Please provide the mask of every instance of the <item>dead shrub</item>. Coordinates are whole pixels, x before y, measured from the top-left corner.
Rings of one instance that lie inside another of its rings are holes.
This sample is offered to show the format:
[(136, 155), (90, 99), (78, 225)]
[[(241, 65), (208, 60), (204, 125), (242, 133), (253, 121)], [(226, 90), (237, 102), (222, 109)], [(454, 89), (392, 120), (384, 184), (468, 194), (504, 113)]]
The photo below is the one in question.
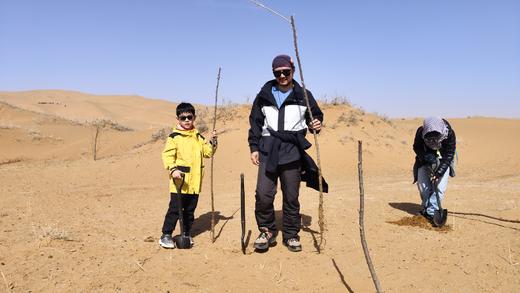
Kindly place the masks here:
[(23, 161), (23, 159), (21, 158), (16, 158), (12, 159), (8, 159), (3, 161), (0, 161), (0, 165), (5, 165), (17, 163)]
[(74, 241), (74, 239), (70, 236), (68, 232), (61, 228), (58, 228), (51, 225), (48, 225), (44, 227), (40, 227), (40, 230), (37, 236), (40, 238), (49, 238), (53, 240)]
[(342, 113), (340, 117), (337, 119), (336, 123), (341, 124), (345, 124), (350, 127), (350, 126), (354, 126), (358, 125), (360, 121), (362, 121), (358, 116), (356, 112), (352, 111), (351, 110), (348, 114), (346, 113)]

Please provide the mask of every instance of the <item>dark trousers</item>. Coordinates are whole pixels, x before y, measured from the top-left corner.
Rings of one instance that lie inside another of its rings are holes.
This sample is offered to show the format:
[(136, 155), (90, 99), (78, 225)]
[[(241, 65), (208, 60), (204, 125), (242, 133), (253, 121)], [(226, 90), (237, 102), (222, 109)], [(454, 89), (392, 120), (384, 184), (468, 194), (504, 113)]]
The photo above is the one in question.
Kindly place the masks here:
[[(194, 221), (194, 212), (196, 208), (198, 201), (199, 194), (182, 194), (183, 220), (183, 229), (185, 234), (189, 235), (192, 225)], [(171, 235), (175, 229), (177, 222), (179, 219), (179, 206), (178, 197), (177, 193), (171, 193), (169, 207), (165, 216), (162, 233)]]
[(255, 217), (260, 231), (267, 229), (276, 236), (277, 230), (275, 219), (275, 215), (273, 203), (277, 189), (277, 180), (280, 179), (283, 198), (283, 239), (286, 240), (292, 238), (299, 238), (298, 234), (300, 230), (301, 221), (300, 208), (300, 204), (298, 198), (301, 179), (300, 176), (300, 161), (289, 164), (278, 166), (276, 173), (266, 173), (266, 162), (260, 162), (257, 183), (256, 192)]

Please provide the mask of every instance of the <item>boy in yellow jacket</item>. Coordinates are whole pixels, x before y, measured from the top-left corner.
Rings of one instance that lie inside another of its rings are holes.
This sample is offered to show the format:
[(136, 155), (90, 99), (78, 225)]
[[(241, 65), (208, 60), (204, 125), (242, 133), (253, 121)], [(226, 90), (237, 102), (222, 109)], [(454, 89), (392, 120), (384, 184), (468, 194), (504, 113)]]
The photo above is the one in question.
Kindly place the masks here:
[(161, 237), (158, 243), (164, 248), (175, 248), (172, 234), (179, 218), (179, 205), (177, 196), (177, 189), (173, 182), (178, 186), (182, 184), (182, 176), (184, 172), (184, 183), (181, 190), (183, 214), (183, 229), (185, 236), (189, 236), (191, 244), (193, 246), (193, 241), (190, 235), (190, 230), (194, 220), (194, 212), (197, 205), (198, 199), (201, 189), (204, 166), (203, 158), (209, 158), (213, 155), (217, 145), (217, 139), (216, 132), (214, 129), (209, 144), (193, 125), (196, 117), (194, 107), (188, 103), (181, 103), (176, 107), (177, 124), (173, 131), (167, 139), (165, 147), (162, 153), (162, 157), (163, 165), (170, 175), (170, 201), (168, 210), (165, 216)]

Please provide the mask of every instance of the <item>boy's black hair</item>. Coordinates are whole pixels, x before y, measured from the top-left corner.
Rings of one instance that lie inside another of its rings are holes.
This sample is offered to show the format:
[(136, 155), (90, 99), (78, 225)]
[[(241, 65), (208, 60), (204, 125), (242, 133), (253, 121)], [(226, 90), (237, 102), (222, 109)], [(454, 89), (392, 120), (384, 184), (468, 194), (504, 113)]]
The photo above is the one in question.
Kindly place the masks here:
[(178, 116), (182, 113), (190, 113), (194, 115), (195, 115), (195, 109), (192, 104), (183, 102), (182, 102), (177, 106), (176, 111), (176, 115)]

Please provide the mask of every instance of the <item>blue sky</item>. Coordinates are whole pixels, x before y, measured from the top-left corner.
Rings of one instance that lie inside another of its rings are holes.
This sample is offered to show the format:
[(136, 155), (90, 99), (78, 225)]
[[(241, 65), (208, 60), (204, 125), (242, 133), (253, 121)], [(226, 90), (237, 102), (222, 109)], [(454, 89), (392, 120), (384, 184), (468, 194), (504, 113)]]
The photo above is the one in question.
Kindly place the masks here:
[[(245, 0), (202, 0), (198, 1), (150, 0), (72, 1), (0, 0), (0, 91), (43, 89), (65, 89), (97, 94), (136, 94), (151, 98), (213, 104), (218, 66), (223, 67), (219, 98), (240, 103), (251, 102), (262, 85), (272, 77), (270, 65), (273, 57), (281, 53), (294, 54), (290, 24)], [(318, 98), (348, 97), (352, 103), (369, 111), (396, 117), (413, 117), (435, 115), (450, 117), (477, 115), (507, 117), (520, 117), (520, 1), (445, 0), (431, 1), (396, 0), (338, 1), (264, 0), (264, 4), (288, 16), (295, 15), (304, 75), (307, 87)]]

